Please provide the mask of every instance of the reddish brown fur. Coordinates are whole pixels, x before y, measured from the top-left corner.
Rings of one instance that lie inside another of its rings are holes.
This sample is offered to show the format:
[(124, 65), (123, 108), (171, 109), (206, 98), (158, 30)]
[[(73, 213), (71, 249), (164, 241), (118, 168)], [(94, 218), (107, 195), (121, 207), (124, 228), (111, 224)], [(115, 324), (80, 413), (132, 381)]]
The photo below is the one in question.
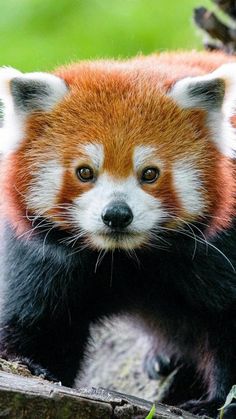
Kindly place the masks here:
[[(192, 52), (171, 54), (167, 53), (145, 57), (140, 57), (127, 61), (103, 61), (79, 63), (58, 69), (54, 73), (64, 79), (70, 87), (71, 93), (51, 112), (32, 115), (28, 121), (25, 138), (17, 152), (6, 161), (4, 167), (5, 186), (4, 195), (7, 202), (7, 213), (11, 207), (12, 220), (19, 225), (19, 217), (25, 214), (24, 196), (27, 192), (33, 175), (32, 162), (45, 162), (48, 158), (57, 156), (66, 169), (63, 186), (57, 199), (58, 203), (70, 202), (93, 185), (78, 183), (72, 161), (77, 159), (79, 163), (88, 163), (81, 150), (81, 144), (93, 141), (103, 143), (105, 151), (105, 160), (102, 170), (107, 171), (116, 178), (123, 178), (132, 174), (132, 159), (134, 147), (138, 145), (149, 145), (157, 148), (157, 158), (168, 163), (157, 184), (143, 187), (147, 192), (161, 199), (169, 207), (174, 207), (174, 212), (186, 219), (191, 219), (191, 215), (184, 212), (175, 191), (171, 174), (172, 164), (185, 156), (194, 158), (205, 188), (206, 213), (212, 215), (211, 232), (226, 227), (230, 222), (235, 208), (234, 197), (235, 193), (234, 170), (233, 164), (217, 150), (213, 142), (208, 141), (210, 135), (206, 126), (206, 115), (204, 111), (196, 110), (182, 110), (166, 95), (167, 91), (177, 80), (187, 76), (201, 75), (214, 70), (223, 63), (232, 61), (232, 57), (228, 57), (220, 53), (201, 53)], [(25, 224), (20, 223), (20, 231), (25, 230)], [(53, 216), (53, 209), (49, 214)]]

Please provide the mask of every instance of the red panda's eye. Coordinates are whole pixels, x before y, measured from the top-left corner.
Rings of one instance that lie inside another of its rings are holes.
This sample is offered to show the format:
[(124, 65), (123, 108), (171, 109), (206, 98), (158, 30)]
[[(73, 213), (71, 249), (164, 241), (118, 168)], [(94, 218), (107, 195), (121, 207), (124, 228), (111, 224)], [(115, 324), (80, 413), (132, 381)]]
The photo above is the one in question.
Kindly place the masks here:
[(143, 169), (141, 176), (141, 182), (146, 183), (151, 183), (155, 182), (158, 178), (160, 174), (160, 172), (158, 168), (150, 167)]
[(89, 182), (93, 180), (94, 178), (94, 173), (93, 169), (88, 166), (83, 166), (85, 167), (81, 167), (77, 168), (76, 173), (78, 178), (83, 182)]

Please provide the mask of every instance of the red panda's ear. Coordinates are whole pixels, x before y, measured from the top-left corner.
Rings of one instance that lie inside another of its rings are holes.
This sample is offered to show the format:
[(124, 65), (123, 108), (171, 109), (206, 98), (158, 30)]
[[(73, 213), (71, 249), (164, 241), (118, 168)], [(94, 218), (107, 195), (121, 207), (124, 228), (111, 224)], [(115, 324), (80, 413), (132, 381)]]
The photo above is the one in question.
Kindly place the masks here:
[(8, 152), (14, 150), (21, 139), (23, 135), (23, 126), (26, 117), (36, 111), (49, 111), (68, 93), (68, 88), (63, 79), (48, 73), (30, 73), (22, 74), (17, 70), (10, 68), (2, 68), (0, 71), (0, 95), (1, 117), (0, 152)]
[(183, 109), (190, 108), (202, 109), (206, 111), (206, 122), (212, 135), (212, 139), (216, 142), (218, 149), (224, 154), (231, 157), (235, 157), (236, 143), (236, 132), (231, 123), (231, 117), (235, 114), (236, 106), (236, 62), (223, 65), (213, 72), (204, 76), (194, 77), (187, 77), (176, 82), (169, 92), (169, 96)]
[(222, 106), (224, 100), (225, 92), (225, 82), (222, 78), (206, 79), (203, 77), (187, 77), (177, 82), (173, 87), (170, 93), (170, 95), (175, 102), (182, 108), (197, 108), (204, 109), (210, 112), (219, 110)]
[(51, 109), (64, 97), (68, 90), (66, 83), (60, 78), (51, 74), (45, 73), (30, 73), (15, 77), (10, 82), (10, 91), (12, 95), (13, 101), (16, 111), (23, 113), (30, 113), (38, 110), (47, 111)]

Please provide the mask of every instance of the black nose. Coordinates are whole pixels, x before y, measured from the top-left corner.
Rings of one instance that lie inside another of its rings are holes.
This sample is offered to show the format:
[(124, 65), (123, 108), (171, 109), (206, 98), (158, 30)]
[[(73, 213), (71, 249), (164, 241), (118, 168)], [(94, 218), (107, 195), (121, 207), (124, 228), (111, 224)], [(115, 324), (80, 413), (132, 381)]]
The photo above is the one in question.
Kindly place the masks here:
[(126, 227), (132, 222), (133, 218), (133, 214), (130, 208), (125, 202), (115, 201), (107, 205), (104, 209), (102, 213), (102, 219), (104, 223), (105, 224), (109, 227), (113, 229), (121, 229)]

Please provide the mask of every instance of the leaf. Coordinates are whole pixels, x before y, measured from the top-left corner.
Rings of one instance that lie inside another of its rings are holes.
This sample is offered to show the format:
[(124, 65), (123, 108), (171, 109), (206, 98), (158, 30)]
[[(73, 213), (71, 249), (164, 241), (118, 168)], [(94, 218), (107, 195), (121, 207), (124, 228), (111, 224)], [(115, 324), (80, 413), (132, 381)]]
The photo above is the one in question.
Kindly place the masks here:
[(223, 406), (219, 409), (220, 411), (220, 419), (224, 418), (223, 417), (225, 407), (226, 407), (231, 403), (233, 399), (236, 399), (236, 385), (233, 385), (233, 386), (230, 391)]
[(154, 403), (149, 413), (145, 418), (146, 419), (152, 419), (153, 418), (156, 411), (156, 410)]

